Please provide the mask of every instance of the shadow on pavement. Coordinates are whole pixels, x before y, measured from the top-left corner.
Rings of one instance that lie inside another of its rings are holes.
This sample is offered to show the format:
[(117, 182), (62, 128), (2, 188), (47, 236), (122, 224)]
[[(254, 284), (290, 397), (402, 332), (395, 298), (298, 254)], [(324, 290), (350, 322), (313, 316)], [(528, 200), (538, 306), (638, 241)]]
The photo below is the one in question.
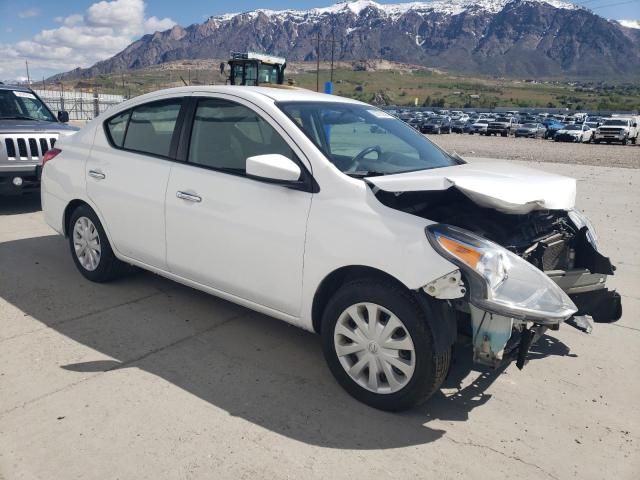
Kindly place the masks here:
[(36, 212), (37, 211), (41, 210), (40, 193), (35, 192), (18, 195), (0, 195), (0, 216), (7, 215), (12, 215)]
[[(71, 373), (105, 372), (125, 368), (137, 368), (157, 376), (229, 413), (277, 433), (305, 443), (331, 448), (362, 449), (385, 449), (430, 443), (447, 433), (424, 425), (434, 419), (465, 420), (472, 409), (486, 403), (491, 397), (486, 391), (503, 371), (482, 371), (470, 386), (460, 387), (472, 370), (470, 349), (457, 346), (457, 358), (444, 387), (459, 389), (454, 395), (438, 394), (427, 404), (402, 414), (385, 413), (367, 407), (348, 396), (335, 382), (325, 365), (318, 337), (284, 323), (145, 272), (140, 272), (109, 284), (93, 284), (83, 279), (73, 265), (65, 239), (56, 235), (0, 243), (0, 297), (55, 331), (113, 359), (66, 364), (61, 367)], [(568, 349), (553, 339), (540, 346), (539, 356), (568, 354)]]

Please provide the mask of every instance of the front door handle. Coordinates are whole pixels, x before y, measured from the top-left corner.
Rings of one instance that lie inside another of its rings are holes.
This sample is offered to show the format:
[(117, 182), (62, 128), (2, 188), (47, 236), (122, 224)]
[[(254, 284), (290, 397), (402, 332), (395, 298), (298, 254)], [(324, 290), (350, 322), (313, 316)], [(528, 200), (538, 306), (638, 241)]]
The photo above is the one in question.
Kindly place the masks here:
[(201, 197), (197, 195), (181, 191), (177, 191), (176, 196), (177, 198), (192, 202), (200, 203), (202, 201), (202, 197)]
[(103, 172), (96, 170), (89, 170), (88, 175), (94, 178), (99, 179), (101, 180), (106, 178), (106, 176)]

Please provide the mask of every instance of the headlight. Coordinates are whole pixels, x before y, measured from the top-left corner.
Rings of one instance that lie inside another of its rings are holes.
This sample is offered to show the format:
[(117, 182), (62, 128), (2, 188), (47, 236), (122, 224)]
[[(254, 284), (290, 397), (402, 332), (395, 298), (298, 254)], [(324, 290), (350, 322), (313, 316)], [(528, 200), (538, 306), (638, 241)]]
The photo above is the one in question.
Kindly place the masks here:
[(586, 226), (587, 229), (586, 238), (597, 251), (599, 251), (599, 244), (597, 236), (594, 227), (590, 221), (583, 213), (576, 209), (568, 210), (568, 215), (571, 220), (574, 224), (579, 230)]
[(571, 317), (577, 310), (570, 298), (544, 273), (526, 261), (499, 245), (462, 228), (441, 224), (434, 224), (426, 228), (427, 237), (436, 251), (463, 270), (469, 283), (470, 301), (475, 307), (504, 316), (543, 323), (557, 323)]

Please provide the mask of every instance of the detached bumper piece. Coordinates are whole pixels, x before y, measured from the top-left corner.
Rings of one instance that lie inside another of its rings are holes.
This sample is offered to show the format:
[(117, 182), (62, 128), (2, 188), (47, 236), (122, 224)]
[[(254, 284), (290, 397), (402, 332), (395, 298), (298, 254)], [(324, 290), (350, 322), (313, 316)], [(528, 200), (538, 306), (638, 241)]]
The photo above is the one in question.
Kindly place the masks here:
[(591, 316), (596, 323), (611, 323), (615, 322), (621, 318), (622, 314), (621, 296), (615, 290), (611, 291), (607, 289), (601, 289), (588, 292), (569, 295), (571, 299), (578, 308), (577, 316), (586, 315)]

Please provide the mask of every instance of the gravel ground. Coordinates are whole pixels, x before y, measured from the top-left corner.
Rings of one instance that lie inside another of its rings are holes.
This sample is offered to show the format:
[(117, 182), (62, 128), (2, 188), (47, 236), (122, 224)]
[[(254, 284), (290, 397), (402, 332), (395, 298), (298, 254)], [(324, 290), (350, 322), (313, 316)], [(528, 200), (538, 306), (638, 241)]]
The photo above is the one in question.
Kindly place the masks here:
[(507, 138), (493, 136), (489, 137), (465, 134), (446, 134), (444, 135), (426, 135), (432, 140), (446, 150), (450, 152), (454, 151), (463, 156), (486, 157), (499, 157), (504, 159), (543, 162), (588, 165), (640, 169), (640, 145), (577, 144), (554, 142), (550, 140), (507, 137)]

